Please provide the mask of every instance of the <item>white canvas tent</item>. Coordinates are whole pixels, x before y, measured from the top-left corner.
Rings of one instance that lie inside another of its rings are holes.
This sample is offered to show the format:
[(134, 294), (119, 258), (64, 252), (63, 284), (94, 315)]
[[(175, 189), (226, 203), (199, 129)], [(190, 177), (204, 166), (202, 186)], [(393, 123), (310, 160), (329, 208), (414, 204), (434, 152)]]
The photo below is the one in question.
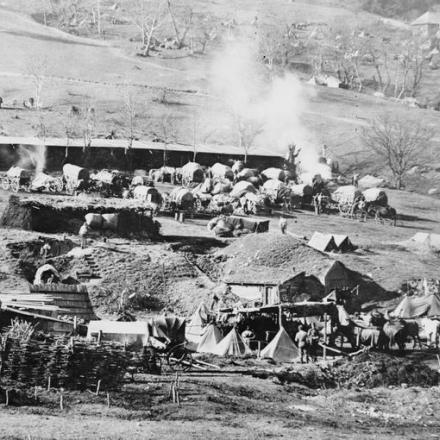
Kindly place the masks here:
[(201, 338), (200, 342), (197, 348), (197, 352), (204, 353), (214, 353), (215, 350), (219, 342), (222, 338), (222, 334), (218, 328), (215, 324), (209, 324), (205, 329), (205, 331)]
[(286, 331), (282, 327), (276, 335), (272, 341), (262, 350), (260, 357), (263, 358), (268, 358), (272, 359), (277, 362), (293, 362), (298, 356), (298, 350), (296, 346)]
[(200, 303), (196, 310), (192, 316), (190, 321), (186, 328), (186, 332), (185, 334), (189, 349), (195, 350), (200, 342), (204, 331), (205, 323), (208, 321), (209, 311), (207, 307), (204, 303)]
[(213, 351), (213, 354), (220, 356), (242, 356), (252, 354), (251, 350), (246, 344), (241, 337), (237, 332), (235, 328), (233, 328), (217, 345)]
[(322, 252), (329, 252), (337, 250), (337, 246), (332, 235), (330, 234), (325, 234), (318, 232), (314, 232), (314, 233), (309, 242), (308, 245)]
[(409, 240), (415, 244), (425, 245), (435, 251), (440, 251), (440, 234), (426, 233), (418, 232)]

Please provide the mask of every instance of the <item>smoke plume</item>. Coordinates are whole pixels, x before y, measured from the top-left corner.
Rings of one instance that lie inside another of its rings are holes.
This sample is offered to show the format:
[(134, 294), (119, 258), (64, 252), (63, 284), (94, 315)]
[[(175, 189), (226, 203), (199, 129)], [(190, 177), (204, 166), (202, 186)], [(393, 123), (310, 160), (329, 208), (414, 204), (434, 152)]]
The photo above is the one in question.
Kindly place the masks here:
[(17, 152), (19, 156), (19, 160), (16, 166), (26, 169), (35, 169), (36, 174), (43, 172), (45, 167), (46, 159), (46, 147), (42, 145), (33, 146), (19, 145)]
[(302, 120), (304, 114), (307, 110), (311, 91), (303, 86), (298, 78), (290, 72), (278, 77), (258, 60), (258, 51), (253, 44), (238, 42), (230, 44), (214, 59), (211, 77), (212, 85), (215, 92), (225, 103), (233, 116), (252, 122), (260, 128), (259, 133), (254, 144), (284, 156), (287, 155), (289, 144), (295, 144), (302, 150), (299, 156), (301, 172), (320, 173), (325, 178), (330, 177), (330, 171), (328, 167), (319, 163), (319, 145), (313, 135), (305, 126)]

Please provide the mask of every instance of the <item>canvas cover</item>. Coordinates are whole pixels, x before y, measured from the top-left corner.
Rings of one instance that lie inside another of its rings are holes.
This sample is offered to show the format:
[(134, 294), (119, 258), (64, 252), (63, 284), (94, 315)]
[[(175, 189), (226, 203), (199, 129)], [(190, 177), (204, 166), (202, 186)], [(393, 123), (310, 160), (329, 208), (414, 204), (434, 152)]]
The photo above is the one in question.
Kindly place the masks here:
[(34, 281), (33, 285), (38, 285), (45, 284), (43, 281), (44, 277), (48, 275), (52, 275), (56, 277), (60, 281), (61, 277), (59, 273), (55, 268), (55, 267), (50, 264), (44, 264), (44, 265), (38, 268), (35, 274)]
[(276, 335), (272, 341), (262, 350), (261, 354), (261, 358), (268, 358), (272, 359), (277, 362), (293, 362), (298, 356), (298, 349), (286, 331), (282, 327)]
[(345, 203), (352, 203), (363, 194), (359, 189), (352, 185), (346, 185), (338, 188), (333, 192), (332, 197), (335, 201), (342, 204)]
[(423, 317), (433, 318), (440, 317), (440, 300), (438, 296), (434, 294), (419, 296), (406, 296), (391, 314), (394, 316), (408, 319), (420, 317), (425, 316)]
[(204, 353), (214, 353), (216, 347), (222, 338), (222, 334), (218, 328), (215, 324), (209, 324), (205, 329), (197, 348), (197, 352)]
[(284, 180), (285, 176), (285, 174), (283, 170), (279, 168), (277, 168), (272, 167), (264, 170), (263, 170), (261, 174), (270, 180), (280, 180), (278, 181)]
[(90, 321), (88, 326), (87, 337), (90, 339), (97, 336), (101, 331), (101, 340), (118, 342), (133, 346), (140, 347), (147, 345), (150, 334), (149, 327), (149, 323), (146, 321), (124, 322), (105, 320), (101, 320), (97, 321)]
[(48, 175), (44, 173), (39, 173), (33, 180), (31, 184), (31, 190), (32, 190), (36, 191), (46, 187), (48, 185), (56, 180), (56, 178), (52, 176)]
[(185, 342), (185, 319), (175, 316), (160, 316), (153, 319), (149, 321), (149, 330), (152, 336), (166, 340), (177, 344)]
[(382, 186), (385, 182), (385, 180), (380, 178), (375, 177), (371, 175), (367, 175), (359, 179), (359, 187), (364, 189), (375, 188)]
[(370, 188), (363, 191), (364, 198), (365, 196), (365, 201), (377, 204), (384, 206), (388, 206), (388, 197), (386, 193), (383, 189), (379, 188)]
[(249, 182), (245, 181), (241, 181), (237, 183), (236, 183), (233, 188), (230, 194), (231, 197), (235, 198), (239, 198), (245, 194), (249, 192), (251, 192), (256, 193), (257, 191), (253, 184)]
[(220, 356), (238, 356), (236, 357), (247, 355), (252, 353), (249, 347), (245, 343), (241, 337), (238, 333), (234, 327), (217, 345), (213, 351), (213, 354)]
[(338, 246), (337, 246), (333, 237), (331, 234), (325, 234), (318, 232), (314, 232), (314, 233), (309, 242), (308, 245), (322, 252), (329, 252), (333, 251), (338, 250)]
[(334, 234), (333, 237), (335, 243), (337, 247), (338, 251), (344, 252), (348, 252), (354, 250), (354, 246), (350, 239), (347, 235), (342, 235)]
[(200, 164), (199, 164), (195, 162), (189, 162), (183, 166), (181, 171), (182, 173), (182, 178), (187, 179), (188, 179), (192, 182), (196, 182), (199, 183), (203, 181), (204, 179), (204, 171)]
[(191, 317), (190, 321), (187, 325), (185, 335), (189, 345), (189, 348), (195, 350), (200, 342), (204, 332), (204, 328), (209, 317), (209, 311), (207, 307), (204, 303), (200, 303), (199, 305)]
[(232, 181), (234, 178), (234, 173), (231, 167), (228, 166), (220, 163), (215, 163), (211, 168), (212, 177), (215, 178), (228, 179)]

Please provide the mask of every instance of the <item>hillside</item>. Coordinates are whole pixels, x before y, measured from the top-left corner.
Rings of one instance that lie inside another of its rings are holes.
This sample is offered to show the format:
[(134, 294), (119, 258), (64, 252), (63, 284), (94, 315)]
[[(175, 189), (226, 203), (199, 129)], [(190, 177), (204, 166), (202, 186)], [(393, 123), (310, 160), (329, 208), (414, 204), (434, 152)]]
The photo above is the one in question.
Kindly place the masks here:
[[(98, 37), (90, 26), (66, 28), (70, 33), (37, 23), (31, 16), (41, 19), (36, 4), (25, 0), (14, 2), (8, 0), (2, 5), (26, 10), (28, 15), (0, 7), (0, 30), (3, 36), (0, 51), (0, 95), (5, 100), (0, 115), (0, 132), (10, 135), (34, 135), (40, 132), (42, 124), (47, 135), (66, 136), (67, 129), (81, 135), (80, 122), (72, 129), (69, 116), (72, 106), (80, 108), (91, 106), (95, 111), (93, 132), (101, 137), (114, 130), (118, 137), (129, 137), (127, 99), (132, 103), (134, 118), (134, 137), (164, 137), (164, 120), (171, 125), (167, 128), (179, 142), (192, 144), (196, 135), (196, 142), (237, 143), (237, 134), (228, 104), (213, 86), (213, 75), (227, 75), (232, 64), (228, 58), (218, 72), (218, 58), (233, 44), (226, 39), (215, 39), (203, 54), (187, 50), (163, 49), (153, 52), (150, 58), (135, 56), (139, 45), (136, 28), (127, 24), (127, 10), (123, 1), (117, 15), (122, 25), (111, 25), (107, 8), (103, 16), (103, 36)], [(406, 106), (388, 99), (374, 97), (371, 90), (366, 93), (306, 85), (309, 75), (293, 70), (301, 78), (290, 98), (299, 103), (290, 113), (296, 120), (287, 140), (297, 142), (314, 157), (323, 143), (327, 144), (331, 153), (343, 170), (384, 173), (383, 167), (362, 144), (358, 135), (371, 119), (383, 113), (404, 115), (434, 128), (438, 127), (440, 113)], [(255, 30), (252, 24), (256, 16), (259, 23), (284, 26), (287, 22), (327, 22), (344, 21), (360, 25), (377, 22), (378, 17), (337, 1), (287, 2), (281, 0), (252, 2), (248, 0), (218, 2), (195, 0), (190, 3), (197, 17), (209, 17), (208, 23), (222, 35), (233, 29), (234, 38), (251, 38)], [(35, 94), (35, 78), (29, 74), (37, 68), (44, 79), (41, 93), (42, 111), (24, 110), (20, 103)], [(285, 146), (279, 138), (279, 127), (275, 125), (272, 130), (256, 138), (255, 144), (284, 152)], [(426, 175), (411, 179), (409, 189), (425, 190), (435, 185), (439, 176), (429, 168)], [(431, 164), (440, 163), (437, 146), (440, 140), (438, 133), (431, 148), (424, 150)], [(436, 72), (428, 74), (424, 80), (429, 88), (436, 82)], [(169, 22), (165, 21), (159, 38), (169, 34)], [(111, 2), (103, 2), (106, 9)], [(267, 107), (263, 97), (261, 105)]]

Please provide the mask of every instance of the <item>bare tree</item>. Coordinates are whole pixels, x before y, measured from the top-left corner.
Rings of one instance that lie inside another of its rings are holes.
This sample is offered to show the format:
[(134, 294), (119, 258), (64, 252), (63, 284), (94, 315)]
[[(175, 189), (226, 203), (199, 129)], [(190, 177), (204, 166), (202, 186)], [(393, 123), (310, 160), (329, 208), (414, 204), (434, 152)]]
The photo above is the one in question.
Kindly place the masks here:
[(164, 8), (161, 0), (135, 0), (130, 6), (129, 10), (133, 22), (139, 30), (141, 39), (142, 49), (142, 55), (147, 57), (149, 56), (155, 34), (162, 25), (164, 17)]
[(236, 129), (236, 134), (238, 139), (238, 143), (239, 147), (243, 150), (244, 154), (244, 163), (247, 163), (248, 154), (254, 143), (255, 139), (262, 131), (262, 127), (260, 123), (250, 118), (243, 117), (243, 116), (238, 114), (234, 114), (235, 125)]
[(41, 106), (41, 96), (43, 88), (44, 83), (46, 79), (46, 75), (48, 71), (48, 61), (46, 57), (36, 55), (29, 60), (27, 67), (27, 71), (32, 81), (34, 88), (34, 107), (39, 110)]
[(173, 7), (172, 0), (167, 0), (167, 7), (175, 34), (177, 46), (178, 50), (184, 47), (187, 35), (191, 28), (193, 24), (193, 12), (192, 8), (185, 5), (178, 7)]
[(124, 102), (123, 107), (123, 112), (127, 134), (128, 134), (129, 142), (128, 148), (132, 148), (133, 140), (135, 139), (136, 119), (138, 107), (138, 103), (136, 97), (136, 95), (131, 87), (128, 84), (123, 91), (123, 98)]
[(156, 139), (164, 144), (163, 159), (163, 165), (165, 166), (167, 163), (167, 147), (168, 145), (177, 141), (175, 122), (169, 111), (160, 117), (156, 126), (153, 130), (153, 134)]
[(433, 137), (433, 131), (419, 122), (398, 117), (392, 117), (385, 114), (373, 121), (369, 127), (363, 131), (363, 140), (366, 146), (376, 153), (383, 160), (393, 175), (396, 187), (400, 190), (407, 172), (420, 161), (423, 150)]

